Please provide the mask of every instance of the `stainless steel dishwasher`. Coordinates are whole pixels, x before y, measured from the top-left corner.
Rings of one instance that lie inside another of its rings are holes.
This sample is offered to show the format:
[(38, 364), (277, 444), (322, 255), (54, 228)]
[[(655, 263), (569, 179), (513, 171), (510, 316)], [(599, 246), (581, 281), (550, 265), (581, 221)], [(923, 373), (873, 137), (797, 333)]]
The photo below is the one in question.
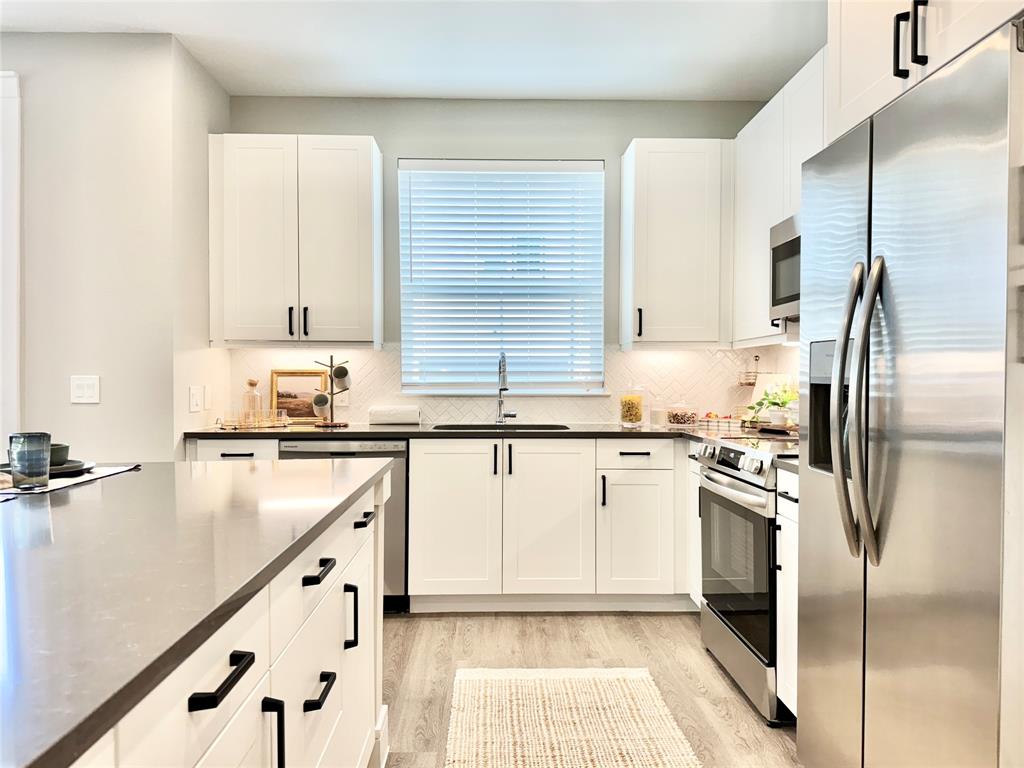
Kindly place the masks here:
[(409, 612), (407, 573), (408, 552), (407, 543), (407, 440), (380, 441), (303, 439), (299, 440), (282, 440), (279, 444), (279, 459), (351, 458), (363, 456), (374, 457), (390, 457), (396, 461), (391, 480), (391, 496), (385, 506), (384, 547), (384, 611), (392, 613)]

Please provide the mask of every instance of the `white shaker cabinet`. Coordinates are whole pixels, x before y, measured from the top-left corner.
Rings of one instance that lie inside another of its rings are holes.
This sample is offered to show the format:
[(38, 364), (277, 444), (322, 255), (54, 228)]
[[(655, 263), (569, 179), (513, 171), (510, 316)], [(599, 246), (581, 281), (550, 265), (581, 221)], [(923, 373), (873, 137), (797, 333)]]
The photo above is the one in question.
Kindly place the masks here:
[(373, 137), (257, 134), (210, 135), (210, 290), (211, 342), (224, 345), (259, 342), (380, 342), (382, 329), (382, 283), (383, 213), (381, 153)]
[(601, 594), (672, 594), (674, 590), (674, 536), (673, 471), (669, 469), (653, 470), (598, 469), (597, 474), (597, 592)]
[(785, 189), (783, 218), (798, 214), (800, 210), (802, 170), (802, 163), (819, 152), (824, 148), (824, 62), (825, 52), (823, 48), (805, 64), (783, 88)]
[[(686, 510), (687, 532), (687, 560), (689, 576), (689, 593), (692, 600), (699, 608), (702, 600), (702, 551), (700, 502), (700, 464), (694, 459), (687, 459), (687, 499)], [(691, 443), (691, 455), (695, 450), (698, 443)]]
[(731, 176), (723, 191), (723, 149), (732, 143), (716, 139), (633, 139), (622, 158), (621, 294), (620, 342), (624, 348), (647, 343), (717, 343), (720, 339), (720, 284), (724, 190), (731, 199)]
[[(1024, 10), (1024, 3), (1019, 0), (930, 0), (915, 10), (919, 16), (918, 24), (925, 36), (919, 52), (928, 58), (927, 63), (921, 65), (923, 76), (930, 74)], [(910, 9), (913, 14), (915, 9), (911, 5)]]
[[(222, 210), (210, 215), (223, 227), (222, 266), (212, 282), (221, 284), (220, 295), (214, 296), (223, 307), (223, 338), (236, 340), (286, 341), (295, 339), (296, 313), (299, 305), (298, 240), (297, 146), (295, 135), (260, 135), (227, 135), (214, 138), (223, 140)], [(211, 175), (216, 174), (214, 154), (211, 150)]]
[(410, 595), (501, 594), (502, 587), (502, 441), (486, 439), (422, 439), (409, 441), (409, 563), (408, 586)]
[(575, 594), (595, 592), (595, 493), (593, 480), (595, 467), (595, 441), (591, 439), (510, 439), (504, 441), (502, 592), (506, 594)]
[(780, 500), (779, 513), (776, 519), (777, 584), (777, 690), (779, 698), (793, 713), (797, 715), (798, 607), (799, 533), (799, 526), (796, 520), (782, 514), (783, 506)]

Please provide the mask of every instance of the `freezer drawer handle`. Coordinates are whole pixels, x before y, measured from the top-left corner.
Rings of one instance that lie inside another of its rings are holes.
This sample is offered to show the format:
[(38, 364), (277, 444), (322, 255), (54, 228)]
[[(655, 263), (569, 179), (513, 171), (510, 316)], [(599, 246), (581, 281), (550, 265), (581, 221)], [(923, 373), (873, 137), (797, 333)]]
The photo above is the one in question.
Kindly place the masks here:
[(919, 20), (920, 9), (928, 5), (928, 0), (913, 0), (913, 4), (911, 20), (911, 62), (918, 65), (927, 65), (928, 61), (928, 56), (919, 52), (920, 40), (919, 34), (920, 30)]
[(619, 451), (619, 456), (651, 456), (651, 451)]
[(363, 518), (357, 521), (352, 525), (356, 529), (360, 529), (367, 528), (371, 522), (375, 519), (376, 511), (372, 511), (363, 513)]
[(885, 259), (881, 256), (876, 256), (872, 264), (865, 289), (858, 332), (853, 349), (854, 370), (851, 379), (849, 402), (850, 462), (853, 491), (853, 505), (856, 512), (869, 561), (874, 566), (879, 566), (880, 553), (868, 496), (868, 480), (865, 465), (863, 428), (865, 391), (867, 371), (868, 339), (875, 310), (885, 272)]
[(248, 651), (231, 651), (229, 657), (229, 665), (233, 669), (213, 692), (195, 692), (189, 696), (187, 706), (189, 712), (213, 709), (219, 706), (224, 699), (252, 666), (255, 661), (255, 653)]
[(312, 699), (308, 699), (303, 702), (303, 711), (307, 712), (321, 710), (326, 702), (327, 698), (335, 683), (337, 677), (336, 673), (328, 671), (320, 671), (319, 681), (325, 685), (318, 698)]
[(777, 492), (778, 498), (783, 499), (789, 501), (793, 503), (799, 503), (797, 499), (785, 492)]
[(347, 650), (357, 647), (359, 643), (359, 588), (356, 584), (345, 583), (343, 588), (345, 593), (351, 593), (353, 596), (353, 638), (344, 640), (343, 648)]
[(263, 697), (261, 704), (261, 710), (265, 713), (276, 713), (277, 729), (277, 768), (285, 768), (285, 713), (284, 700), (270, 697)]
[(254, 458), (255, 455), (254, 452), (221, 452), (220, 455), (221, 458)]
[(320, 558), (318, 564), (321, 569), (316, 575), (303, 575), (301, 582), (303, 587), (320, 585), (326, 576), (336, 565), (336, 558)]
[(910, 22), (911, 14), (908, 10), (895, 15), (893, 25), (893, 76), (902, 79), (908, 79), (910, 74), (909, 69), (900, 68), (900, 41), (901, 25)]

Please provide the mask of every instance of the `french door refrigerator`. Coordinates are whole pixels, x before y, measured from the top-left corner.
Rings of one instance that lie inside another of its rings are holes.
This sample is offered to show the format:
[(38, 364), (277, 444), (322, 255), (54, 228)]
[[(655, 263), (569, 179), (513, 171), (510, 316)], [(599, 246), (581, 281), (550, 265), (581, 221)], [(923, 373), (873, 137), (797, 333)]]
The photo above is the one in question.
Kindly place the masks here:
[[(1020, 414), (1020, 381), (1016, 307), (1021, 256), (1020, 154), (1024, 154), (1022, 60), (1016, 28), (1007, 24), (803, 165), (801, 313), (801, 500), (797, 754), (805, 768), (987, 766), (999, 765), (1001, 598), (1021, 603), (1021, 593), (1001, 594), (1004, 501), (1013, 502), (1024, 463), (1019, 447), (1020, 417), (1007, 423), (1007, 410)], [(1011, 722), (1003, 731), (1020, 731), (1022, 723)]]

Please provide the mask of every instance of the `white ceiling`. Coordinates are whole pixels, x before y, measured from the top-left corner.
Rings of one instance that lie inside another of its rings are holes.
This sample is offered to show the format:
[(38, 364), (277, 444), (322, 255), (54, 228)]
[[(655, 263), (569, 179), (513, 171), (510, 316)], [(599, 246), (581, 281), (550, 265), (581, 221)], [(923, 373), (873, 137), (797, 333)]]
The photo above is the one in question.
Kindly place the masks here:
[(27, 0), (2, 0), (0, 24), (5, 31), (172, 32), (232, 95), (362, 96), (367, 97), (765, 100), (772, 95), (825, 42), (826, 0), (706, 0), (589, 2), (585, 0), (505, 0), (332, 2), (299, 0), (193, 1), (138, 0), (115, 2)]

